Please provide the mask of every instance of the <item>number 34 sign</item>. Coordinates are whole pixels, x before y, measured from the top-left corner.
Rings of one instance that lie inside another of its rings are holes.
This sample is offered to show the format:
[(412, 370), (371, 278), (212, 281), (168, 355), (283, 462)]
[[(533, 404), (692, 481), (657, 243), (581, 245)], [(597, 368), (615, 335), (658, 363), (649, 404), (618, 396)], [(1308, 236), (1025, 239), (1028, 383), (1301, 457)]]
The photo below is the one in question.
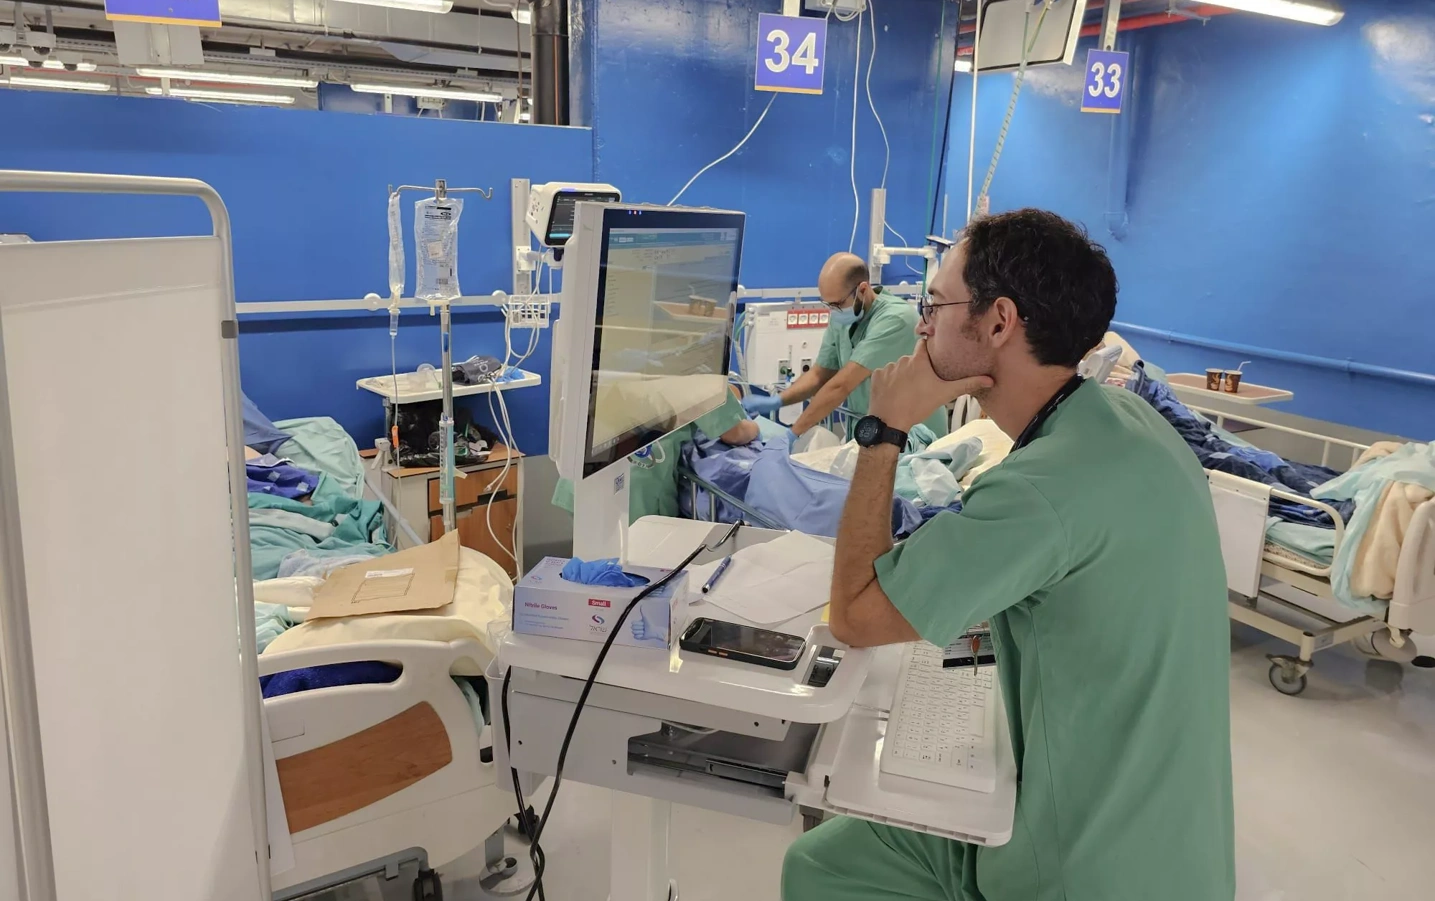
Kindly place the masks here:
[(1129, 54), (1121, 51), (1107, 51), (1092, 49), (1087, 55), (1085, 82), (1082, 95), (1081, 112), (1117, 114), (1121, 112), (1128, 79), (1128, 68)]
[(822, 18), (785, 16), (777, 14), (760, 14), (759, 19), (759, 37), (754, 88), (765, 91), (821, 94), (823, 89), (823, 70), (825, 59), (826, 20)]

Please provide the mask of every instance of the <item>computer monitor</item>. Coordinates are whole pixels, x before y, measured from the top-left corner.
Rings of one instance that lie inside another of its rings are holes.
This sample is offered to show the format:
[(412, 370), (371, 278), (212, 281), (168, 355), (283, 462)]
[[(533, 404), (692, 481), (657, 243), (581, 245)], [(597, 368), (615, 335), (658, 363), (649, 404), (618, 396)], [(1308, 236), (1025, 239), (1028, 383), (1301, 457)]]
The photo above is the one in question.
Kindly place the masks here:
[(724, 404), (727, 393), (727, 373), (745, 216), (736, 212), (621, 204), (577, 203), (574, 236), (568, 245), (554, 350), (550, 452), (563, 476), (577, 481), (592, 476)]

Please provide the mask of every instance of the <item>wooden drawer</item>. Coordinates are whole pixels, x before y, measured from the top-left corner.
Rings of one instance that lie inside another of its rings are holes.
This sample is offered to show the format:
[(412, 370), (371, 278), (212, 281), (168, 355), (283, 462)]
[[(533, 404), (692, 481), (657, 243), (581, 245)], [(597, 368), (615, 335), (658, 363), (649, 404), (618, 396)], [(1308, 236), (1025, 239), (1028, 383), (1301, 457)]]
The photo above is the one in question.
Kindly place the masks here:
[[(505, 500), (498, 500), (493, 503), (491, 509), (492, 532), (497, 535), (502, 544), (495, 541), (489, 530), (489, 507), (486, 502), (472, 507), (457, 518), (456, 525), (461, 545), (484, 553), (508, 572), (511, 578), (517, 579), (518, 575), (515, 561), (508, 548), (512, 541), (513, 527), (518, 515), (518, 501), (515, 496)], [(443, 536), (442, 516), (432, 516), (430, 540), (437, 540)]]
[[(514, 459), (505, 476), (502, 466), (469, 472), (465, 478), (455, 478), (455, 508), (469, 507), (487, 499), (489, 495), (497, 493), (503, 498), (517, 498), (520, 462)], [(436, 476), (428, 482), (429, 513), (441, 513), (442, 507), (439, 498), (440, 481)]]

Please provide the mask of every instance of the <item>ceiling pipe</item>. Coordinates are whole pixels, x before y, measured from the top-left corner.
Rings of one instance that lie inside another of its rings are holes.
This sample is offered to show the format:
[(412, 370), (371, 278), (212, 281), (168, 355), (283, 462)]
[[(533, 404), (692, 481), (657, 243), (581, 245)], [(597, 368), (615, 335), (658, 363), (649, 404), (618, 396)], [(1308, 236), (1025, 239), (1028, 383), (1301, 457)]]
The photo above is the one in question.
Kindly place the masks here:
[[(1230, 14), (1236, 11), (1226, 7), (1207, 5), (1201, 5), (1188, 10), (1183, 14), (1160, 13), (1124, 18), (1118, 24), (1118, 31), (1123, 32), (1195, 21), (1201, 19)], [(1083, 26), (1080, 32), (1081, 37), (1098, 36), (1101, 32), (1101, 24), (1096, 23)], [(973, 48), (969, 45), (958, 49), (958, 57), (971, 56)], [(1088, 9), (1094, 8), (1088, 4)]]

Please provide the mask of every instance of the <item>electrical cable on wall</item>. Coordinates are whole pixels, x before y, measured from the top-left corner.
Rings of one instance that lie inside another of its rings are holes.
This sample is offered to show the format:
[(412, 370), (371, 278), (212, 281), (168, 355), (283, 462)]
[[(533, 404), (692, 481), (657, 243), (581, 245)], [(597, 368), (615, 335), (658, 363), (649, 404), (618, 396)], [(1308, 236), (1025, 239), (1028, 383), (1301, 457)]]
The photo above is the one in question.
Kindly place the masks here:
[[(871, 38), (871, 45), (865, 82), (865, 88), (868, 105), (878, 125), (884, 144), (884, 162), (880, 188), (885, 191), (889, 174), (891, 150), (889, 139), (884, 123), (877, 109), (871, 93), (871, 78), (877, 51), (877, 34), (875, 26), (875, 11), (874, 0), (867, 0), (867, 9)], [(898, 238), (902, 246), (908, 246), (906, 238), (886, 221), (885, 210), (883, 224), (885, 231), (889, 231)], [(909, 258), (904, 257), (904, 263), (909, 270), (918, 275), (924, 274), (913, 266)]]
[(746, 134), (733, 148), (698, 171), (666, 205), (671, 206), (675, 204), (695, 181), (709, 170), (737, 153), (752, 136), (763, 121), (778, 95), (774, 93), (756, 121)]
[[(851, 235), (849, 240), (848, 253), (853, 252), (860, 213), (860, 201), (855, 174), (855, 161), (857, 145), (857, 98), (861, 73), (861, 54), (862, 32), (859, 21), (857, 33), (852, 102), (851, 142), (849, 161), (850, 178), (854, 204), (854, 211)], [(850, 21), (851, 19), (843, 19), (839, 16), (839, 21)]]

